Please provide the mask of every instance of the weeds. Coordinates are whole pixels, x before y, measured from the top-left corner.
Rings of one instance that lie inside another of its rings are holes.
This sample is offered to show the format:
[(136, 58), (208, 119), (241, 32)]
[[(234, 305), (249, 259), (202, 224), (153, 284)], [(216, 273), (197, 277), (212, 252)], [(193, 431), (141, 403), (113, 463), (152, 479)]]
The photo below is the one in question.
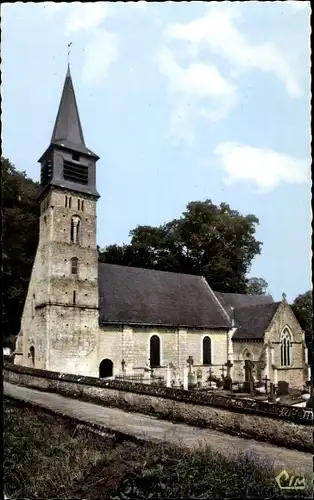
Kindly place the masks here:
[[(271, 464), (258, 460), (255, 456), (241, 455), (237, 459), (225, 457), (208, 449), (190, 450), (163, 444), (149, 444), (141, 445), (128, 442), (116, 443), (111, 439), (92, 434), (70, 421), (11, 400), (6, 400), (4, 406), (4, 479), (5, 491), (9, 498), (46, 499), (64, 500), (73, 498), (90, 500), (103, 499), (128, 500), (191, 498), (206, 500), (216, 498), (264, 498), (281, 497), (275, 481), (275, 475)], [(301, 490), (302, 497), (311, 495)]]

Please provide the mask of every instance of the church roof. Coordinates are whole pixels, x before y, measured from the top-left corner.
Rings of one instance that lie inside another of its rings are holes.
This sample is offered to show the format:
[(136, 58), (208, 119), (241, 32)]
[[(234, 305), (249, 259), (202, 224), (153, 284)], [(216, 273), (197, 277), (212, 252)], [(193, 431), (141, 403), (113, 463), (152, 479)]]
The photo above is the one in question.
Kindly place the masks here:
[[(263, 339), (266, 330), (277, 309), (279, 303), (275, 303), (271, 296), (238, 294), (214, 292), (216, 296), (228, 314), (231, 320), (234, 315), (235, 325), (237, 328), (233, 336), (233, 340)], [(234, 311), (232, 313), (232, 307)]]
[(250, 306), (266, 304), (273, 303), (273, 298), (269, 295), (249, 295), (243, 294), (225, 293), (215, 292), (216, 296), (223, 306), (231, 319), (232, 316), (232, 309), (245, 308)]
[(219, 302), (204, 278), (198, 276), (108, 264), (99, 263), (99, 292), (100, 324), (113, 323), (117, 324), (167, 326), (224, 329), (230, 329), (231, 323)]
[(69, 67), (68, 67), (58, 111), (51, 139), (51, 144), (67, 148), (74, 151), (99, 158), (95, 154), (86, 147), (79, 115), (72, 78)]
[(262, 303), (246, 307), (238, 308), (234, 310), (235, 325), (237, 328), (233, 336), (233, 340), (256, 340), (264, 338), (265, 331), (269, 325), (277, 310), (280, 302), (273, 302), (271, 303)]

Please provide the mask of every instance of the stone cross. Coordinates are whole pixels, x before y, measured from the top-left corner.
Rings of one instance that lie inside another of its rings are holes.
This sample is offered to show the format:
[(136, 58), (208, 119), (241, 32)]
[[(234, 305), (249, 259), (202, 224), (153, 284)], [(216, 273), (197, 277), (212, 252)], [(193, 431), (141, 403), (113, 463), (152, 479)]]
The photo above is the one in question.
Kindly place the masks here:
[(121, 362), (122, 370), (123, 375), (125, 372), (125, 365), (126, 363), (124, 359), (123, 358)]
[(229, 359), (226, 364), (225, 362), (225, 365), (227, 369), (227, 377), (230, 378), (231, 373), (231, 369), (233, 366), (233, 364)]
[(225, 368), (223, 365), (222, 368), (220, 370), (222, 373), (222, 378), (224, 378)]
[(189, 359), (188, 357), (187, 362), (189, 366), (189, 372), (190, 374), (192, 370), (192, 366), (194, 362), (193, 357), (194, 356), (189, 356)]
[(270, 380), (267, 376), (267, 374), (266, 374), (263, 380), (265, 384), (265, 389), (267, 395), (268, 387), (268, 383)]

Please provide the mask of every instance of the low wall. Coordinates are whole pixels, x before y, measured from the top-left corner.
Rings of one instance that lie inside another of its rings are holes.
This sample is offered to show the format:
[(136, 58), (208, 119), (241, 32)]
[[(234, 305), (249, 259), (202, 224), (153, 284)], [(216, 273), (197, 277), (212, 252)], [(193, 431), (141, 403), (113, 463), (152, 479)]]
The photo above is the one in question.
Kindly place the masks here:
[(140, 384), (136, 384), (118, 380), (105, 380), (97, 378), (73, 375), (35, 369), (4, 363), (3, 374), (5, 380), (11, 383), (46, 391), (51, 391), (66, 396), (91, 401), (95, 403), (122, 409), (126, 411), (138, 412), (159, 417), (168, 420), (182, 422), (196, 426), (207, 427), (229, 433), (266, 441), (283, 446), (313, 453), (312, 425), (313, 421), (313, 415), (311, 411), (300, 408), (239, 399), (218, 395)]

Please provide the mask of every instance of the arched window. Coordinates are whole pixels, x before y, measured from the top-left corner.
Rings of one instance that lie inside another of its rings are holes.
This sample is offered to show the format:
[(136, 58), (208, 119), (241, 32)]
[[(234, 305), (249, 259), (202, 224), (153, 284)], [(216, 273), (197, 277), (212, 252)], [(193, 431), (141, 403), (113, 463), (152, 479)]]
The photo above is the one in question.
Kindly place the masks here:
[(73, 216), (71, 219), (71, 242), (75, 243), (79, 243), (80, 237), (80, 218), (77, 216)]
[(292, 337), (290, 331), (286, 327), (281, 334), (280, 342), (281, 366), (289, 366), (291, 365)]
[(160, 340), (158, 336), (157, 335), (153, 335), (150, 339), (150, 366), (153, 367), (159, 367), (161, 363), (160, 348)]
[(203, 364), (206, 365), (211, 365), (212, 363), (211, 341), (210, 337), (206, 336), (203, 339)]
[(75, 275), (78, 274), (78, 259), (77, 257), (73, 257), (72, 259), (71, 257), (71, 274)]

